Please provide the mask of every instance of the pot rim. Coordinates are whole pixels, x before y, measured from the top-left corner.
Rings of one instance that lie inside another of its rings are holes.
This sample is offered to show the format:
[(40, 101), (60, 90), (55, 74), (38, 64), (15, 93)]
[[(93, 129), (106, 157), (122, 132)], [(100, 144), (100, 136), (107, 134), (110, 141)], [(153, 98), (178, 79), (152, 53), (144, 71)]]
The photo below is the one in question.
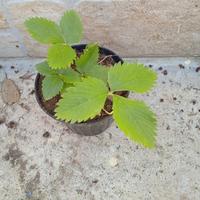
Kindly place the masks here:
[[(35, 94), (36, 100), (42, 110), (48, 115), (52, 118), (56, 120), (57, 121), (66, 123), (70, 123), (70, 124), (72, 123), (64, 121), (57, 119), (56, 118), (56, 117), (48, 112), (44, 107), (42, 104), (41, 99), (40, 101), (39, 86), (39, 80), (41, 76), (40, 73), (37, 73), (35, 80), (34, 89), (35, 87)], [(98, 123), (96, 122), (101, 121), (107, 118), (112, 118), (112, 115), (106, 115), (100, 118), (96, 118), (98, 119), (92, 120), (92, 119), (88, 121), (77, 123), (77, 122), (72, 124), (89, 124)], [(118, 62), (124, 63), (122, 62), (124, 62), (121, 57), (120, 57), (115, 53), (111, 50), (108, 49), (104, 47), (99, 47), (101, 52), (101, 50), (110, 54), (117, 58)], [(77, 45), (72, 45), (71, 47), (76, 49), (76, 48), (80, 47), (84, 49), (88, 45), (86, 44), (75, 44)], [(128, 94), (129, 94), (128, 90), (127, 93)]]

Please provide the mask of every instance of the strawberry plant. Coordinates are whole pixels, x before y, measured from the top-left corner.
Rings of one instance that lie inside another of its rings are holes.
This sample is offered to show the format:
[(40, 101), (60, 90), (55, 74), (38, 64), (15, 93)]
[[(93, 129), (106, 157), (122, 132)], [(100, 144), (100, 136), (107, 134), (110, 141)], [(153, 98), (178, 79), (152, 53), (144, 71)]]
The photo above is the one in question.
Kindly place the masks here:
[[(66, 12), (61, 19), (60, 24), (54, 22), (40, 17), (34, 17), (26, 20), (25, 25), (28, 31), (33, 38), (39, 42), (45, 44), (49, 44), (48, 54), (46, 61), (36, 65), (36, 69), (44, 78), (42, 82), (42, 93), (45, 100), (49, 100), (57, 95), (62, 95), (55, 110), (55, 115), (57, 119), (72, 123), (77, 123), (86, 122), (91, 119), (93, 119), (101, 113), (103, 109), (107, 114), (112, 115), (119, 128), (124, 132), (127, 137), (136, 142), (150, 148), (155, 146), (156, 126), (156, 118), (154, 114), (144, 102), (134, 99), (128, 99), (118, 94), (119, 91), (131, 91), (137, 93), (144, 93), (149, 91), (154, 85), (156, 81), (156, 73), (142, 64), (134, 63), (117, 63), (112, 67), (104, 67), (99, 60), (99, 46), (95, 43), (89, 44), (80, 55), (70, 45), (81, 42), (83, 31), (82, 24), (80, 18), (76, 12), (72, 10)], [(112, 112), (109, 112), (104, 109), (106, 99), (110, 99), (113, 103)]]

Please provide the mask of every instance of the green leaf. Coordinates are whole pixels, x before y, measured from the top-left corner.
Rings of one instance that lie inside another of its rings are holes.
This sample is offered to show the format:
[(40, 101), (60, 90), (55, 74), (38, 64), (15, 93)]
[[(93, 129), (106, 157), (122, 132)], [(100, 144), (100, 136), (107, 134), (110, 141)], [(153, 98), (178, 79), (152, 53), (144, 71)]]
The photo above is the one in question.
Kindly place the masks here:
[(136, 142), (145, 146), (146, 147), (152, 148), (155, 146), (156, 126), (156, 119), (154, 114), (143, 102), (134, 100), (130, 100), (120, 96), (114, 95), (113, 99), (114, 101), (113, 105), (113, 109), (114, 113), (113, 116), (118, 126), (126, 135), (128, 137)]
[(56, 71), (51, 69), (46, 61), (43, 62), (36, 65), (36, 68), (39, 73), (44, 76), (55, 75), (57, 74)]
[(101, 112), (101, 110), (104, 106), (105, 102), (108, 92), (108, 88), (107, 88), (105, 83), (102, 81), (98, 79), (90, 77), (86, 78), (84, 78), (83, 81), (74, 83), (75, 86), (70, 88), (62, 95), (62, 99), (59, 101), (58, 106), (55, 111), (56, 111), (56, 117), (59, 119), (67, 121), (71, 121), (71, 123), (80, 122), (82, 122), (93, 118)]
[(108, 78), (108, 74), (109, 68), (102, 65), (96, 65), (92, 66), (93, 67), (87, 69), (85, 72), (86, 75), (94, 77), (102, 80), (106, 83), (107, 83)]
[(125, 91), (129, 90), (135, 92), (142, 93), (146, 92), (152, 88), (157, 78), (156, 73), (152, 70), (148, 68), (146, 68), (143, 64), (131, 63), (133, 64), (126, 63), (122, 64), (122, 65), (119, 63), (109, 70), (108, 77), (108, 82), (110, 87), (113, 92), (116, 91)]
[(68, 68), (64, 70), (60, 70), (59, 73), (61, 74), (59, 74), (63, 81), (67, 83), (73, 83), (81, 80), (81, 75), (75, 71), (71, 68)]
[(67, 11), (62, 18), (60, 24), (61, 29), (64, 36), (65, 42), (69, 44), (79, 43), (81, 41), (83, 33), (83, 29), (80, 17), (79, 16), (75, 11), (71, 10), (72, 11)]
[(77, 69), (82, 73), (84, 73), (91, 69), (92, 67), (97, 65), (98, 61), (99, 53), (99, 48), (97, 44), (91, 44), (89, 45), (88, 45), (86, 49), (85, 49), (83, 53), (80, 57), (80, 58), (77, 59), (76, 63)]
[(48, 51), (48, 58), (47, 58), (49, 66), (53, 69), (64, 69), (70, 66), (75, 58), (76, 56), (76, 54), (74, 50), (69, 46), (65, 44), (54, 44)]
[(62, 90), (61, 88), (60, 94), (64, 94), (62, 93), (66, 92), (67, 88), (74, 86), (72, 85), (74, 84), (64, 82), (63, 85)]
[(46, 76), (43, 81), (42, 84), (42, 88), (43, 96), (45, 100), (48, 100), (55, 96), (59, 94), (62, 89), (63, 85), (63, 81), (57, 76)]
[(47, 19), (38, 17), (33, 17), (35, 18), (31, 18), (25, 21), (25, 25), (28, 31), (34, 39), (41, 43), (48, 44), (63, 43), (64, 41), (60, 29), (58, 25), (52, 21), (48, 20)]

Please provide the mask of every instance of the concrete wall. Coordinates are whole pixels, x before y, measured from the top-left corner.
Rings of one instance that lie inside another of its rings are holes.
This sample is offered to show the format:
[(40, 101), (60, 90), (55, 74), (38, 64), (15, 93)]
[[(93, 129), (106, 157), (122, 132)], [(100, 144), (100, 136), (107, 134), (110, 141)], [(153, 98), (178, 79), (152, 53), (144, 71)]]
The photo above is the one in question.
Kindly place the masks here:
[(196, 56), (200, 55), (200, 0), (125, 0), (121, 1), (113, 0), (104, 0), (100, 1), (92, 0), (0, 0), (0, 57), (24, 57), (28, 56), (35, 57), (42, 57), (46, 55), (47, 46), (39, 45), (29, 37), (24, 28), (23, 23), (26, 18), (33, 16), (40, 16), (49, 18), (58, 21), (65, 10), (72, 8), (76, 9), (81, 15), (84, 23), (85, 31), (85, 37), (84, 42), (97, 41), (102, 45), (112, 49), (122, 56), (125, 57), (148, 56)]

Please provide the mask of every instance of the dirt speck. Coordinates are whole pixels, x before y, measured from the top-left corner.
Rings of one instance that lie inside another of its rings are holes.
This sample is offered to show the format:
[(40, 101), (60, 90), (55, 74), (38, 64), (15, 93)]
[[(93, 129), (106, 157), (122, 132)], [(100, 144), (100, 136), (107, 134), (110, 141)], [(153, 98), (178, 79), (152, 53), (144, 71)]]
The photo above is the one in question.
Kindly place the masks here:
[(167, 75), (168, 73), (167, 69), (166, 71), (165, 69), (162, 73), (164, 74), (162, 75)]
[(194, 106), (197, 102), (196, 100), (192, 100), (191, 102)]
[(161, 97), (160, 102), (164, 102), (164, 98), (163, 100)]
[(6, 118), (4, 116), (0, 116), (0, 125), (5, 123), (6, 122)]
[(10, 121), (7, 125), (8, 128), (12, 129), (16, 129), (17, 125), (18, 125), (17, 122), (13, 121)]
[(179, 64), (179, 68), (181, 69), (185, 69), (185, 66), (183, 64)]
[(29, 106), (23, 103), (21, 103), (20, 106), (24, 109), (29, 112), (31, 110)]
[(22, 164), (22, 160), (21, 158), (24, 154), (23, 152), (19, 150), (18, 146), (15, 143), (13, 144), (9, 147), (8, 153), (3, 156), (3, 159), (6, 161), (10, 161), (10, 162), (12, 166), (13, 167), (17, 165), (17, 164), (22, 165), (24, 166), (20, 166), (23, 168), (25, 167), (26, 163), (24, 163)]
[(32, 179), (26, 183), (25, 188), (26, 193), (30, 192), (34, 192), (38, 187), (38, 186), (40, 183), (40, 175), (39, 171), (38, 171), (33, 179)]
[(33, 95), (35, 92), (34, 88), (29, 94), (29, 95)]
[(44, 138), (48, 138), (52, 136), (51, 135), (47, 130), (43, 135)]
[(36, 168), (38, 166), (35, 164), (30, 166), (30, 170), (32, 170)]
[(81, 194), (83, 194), (83, 190), (78, 189), (76, 190), (77, 194), (83, 195)]
[(31, 78), (34, 74), (35, 73), (26, 72), (25, 74), (19, 77), (19, 78), (23, 80), (27, 80), (31, 79)]
[(96, 180), (95, 178), (92, 182), (93, 184), (97, 184), (98, 182), (97, 178)]
[(198, 72), (200, 71), (200, 66), (198, 67), (197, 67), (195, 71)]

